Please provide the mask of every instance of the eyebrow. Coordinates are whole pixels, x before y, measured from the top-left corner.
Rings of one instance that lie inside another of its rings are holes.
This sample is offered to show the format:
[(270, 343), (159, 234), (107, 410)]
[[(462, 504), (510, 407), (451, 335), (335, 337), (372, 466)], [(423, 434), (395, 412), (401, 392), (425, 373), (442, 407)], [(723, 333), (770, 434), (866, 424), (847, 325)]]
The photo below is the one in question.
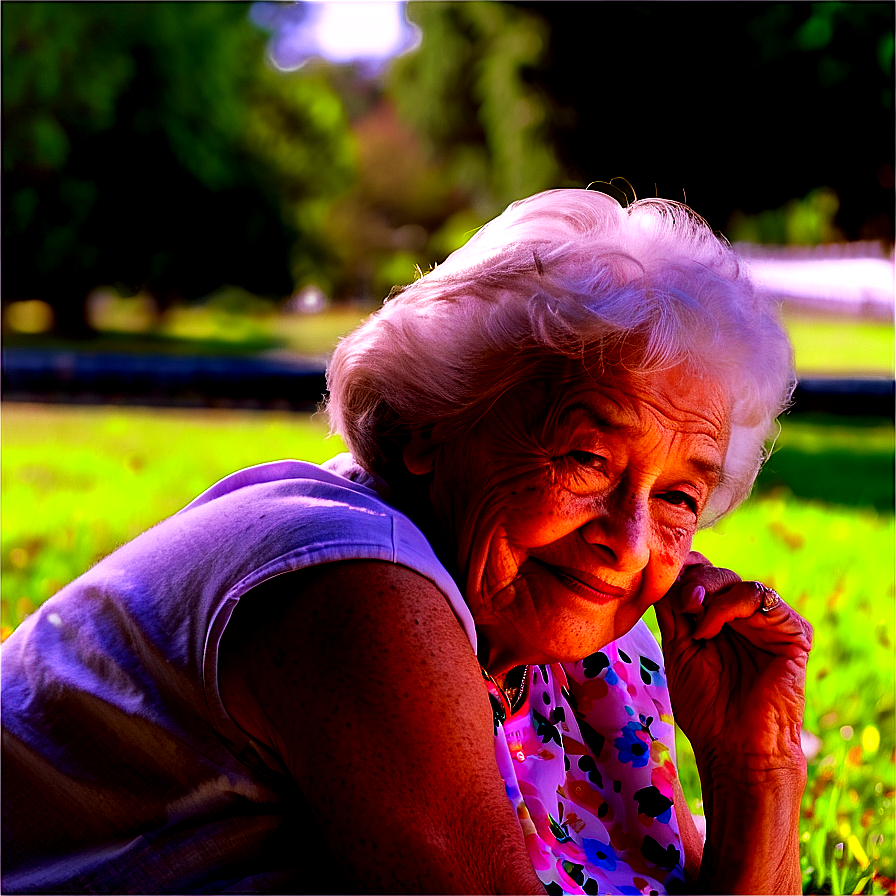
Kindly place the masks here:
[(573, 412), (578, 411), (584, 414), (597, 430), (613, 430), (625, 433), (634, 431), (636, 427), (619, 419), (614, 420), (611, 415), (605, 414), (589, 404), (580, 401), (569, 405), (562, 410), (558, 418), (558, 423), (563, 423)]
[[(575, 402), (564, 409), (559, 415), (558, 422), (562, 423), (565, 419), (575, 411), (583, 413), (597, 430), (607, 430), (619, 432), (623, 434), (632, 433), (637, 429), (635, 425), (618, 419), (614, 420), (611, 415), (597, 409), (591, 405), (583, 402)], [(696, 455), (687, 459), (686, 464), (700, 474), (713, 481), (715, 485), (720, 484), (724, 477), (723, 465), (718, 462)]]

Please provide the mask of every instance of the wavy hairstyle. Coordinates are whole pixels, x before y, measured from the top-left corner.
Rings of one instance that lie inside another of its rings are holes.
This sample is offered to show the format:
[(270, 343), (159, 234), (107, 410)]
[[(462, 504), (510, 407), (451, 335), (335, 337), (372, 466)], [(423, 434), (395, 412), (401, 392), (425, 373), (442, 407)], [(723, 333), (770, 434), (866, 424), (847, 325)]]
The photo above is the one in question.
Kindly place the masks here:
[(731, 402), (731, 435), (722, 478), (699, 522), (704, 527), (735, 507), (747, 496), (776, 435), (776, 417), (788, 406), (795, 383), (792, 348), (769, 301), (757, 293), (734, 251), (697, 215), (683, 204), (657, 199), (640, 200), (625, 208), (604, 193), (578, 189), (546, 191), (512, 204), (427, 275), (390, 296), (382, 308), (338, 345), (328, 369), (330, 423), (363, 467), (386, 478), (401, 462), (401, 444), (417, 428), (441, 443), (468, 431), (504, 392), (533, 377), (549, 358), (582, 359), (591, 371), (624, 356), (628, 372), (649, 373), (684, 363), (698, 376), (722, 384)]

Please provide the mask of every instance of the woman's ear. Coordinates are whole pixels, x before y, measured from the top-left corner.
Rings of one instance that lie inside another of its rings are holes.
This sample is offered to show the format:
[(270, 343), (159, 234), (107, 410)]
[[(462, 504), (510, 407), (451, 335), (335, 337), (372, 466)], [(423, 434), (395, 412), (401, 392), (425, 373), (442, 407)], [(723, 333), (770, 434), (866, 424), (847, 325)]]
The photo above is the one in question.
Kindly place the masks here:
[(424, 475), (432, 472), (434, 467), (437, 444), (432, 441), (430, 429), (424, 430), (414, 430), (402, 449), (402, 457), (406, 468), (412, 475)]

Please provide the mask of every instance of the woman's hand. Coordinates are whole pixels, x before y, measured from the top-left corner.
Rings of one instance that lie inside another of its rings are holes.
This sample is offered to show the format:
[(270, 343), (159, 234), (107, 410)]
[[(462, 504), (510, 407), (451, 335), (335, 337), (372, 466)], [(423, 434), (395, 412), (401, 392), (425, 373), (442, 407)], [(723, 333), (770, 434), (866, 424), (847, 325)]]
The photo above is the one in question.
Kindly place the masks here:
[(811, 626), (782, 600), (766, 613), (761, 609), (767, 590), (757, 582), (743, 581), (731, 570), (716, 568), (700, 553), (691, 552), (675, 585), (656, 605), (673, 708), (677, 722), (692, 743), (699, 764), (721, 768), (730, 764), (745, 772), (778, 769), (801, 764), (800, 734), (804, 704), (805, 671), (812, 638)]
[(807, 771), (800, 745), (806, 667), (813, 633), (808, 623), (764, 585), (743, 581), (731, 571), (714, 567), (701, 555), (692, 551), (675, 584), (656, 606), (673, 709), (678, 723), (691, 742), (701, 777), (707, 834), (695, 890), (707, 893), (793, 894), (802, 892), (799, 859), (799, 808)]

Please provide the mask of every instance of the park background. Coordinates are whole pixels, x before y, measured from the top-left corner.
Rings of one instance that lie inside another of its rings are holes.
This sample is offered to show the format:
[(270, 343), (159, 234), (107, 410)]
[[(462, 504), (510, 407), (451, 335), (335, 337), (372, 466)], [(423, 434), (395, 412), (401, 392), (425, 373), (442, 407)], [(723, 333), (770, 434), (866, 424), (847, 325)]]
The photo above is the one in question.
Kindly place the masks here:
[[(695, 544), (716, 562), (774, 586), (815, 625), (816, 644), (810, 664), (805, 742), (810, 772), (800, 825), (805, 892), (894, 893), (894, 501), (892, 257), (894, 224), (893, 7), (888, 3), (706, 3), (474, 2), (440, 3), (3, 3), (2, 16), (3, 191), (2, 635), (84, 569), (238, 467), (286, 457), (322, 460), (342, 449), (313, 407), (321, 396), (319, 373), (336, 340), (379, 304), (391, 288), (431, 268), (510, 201), (551, 186), (593, 186), (626, 201), (653, 195), (686, 201), (739, 247), (780, 298), (803, 383), (821, 388), (799, 394), (752, 499)], [(684, 742), (681, 776), (699, 814), (699, 784)], [(800, 271), (804, 289), (780, 277), (781, 271)]]

